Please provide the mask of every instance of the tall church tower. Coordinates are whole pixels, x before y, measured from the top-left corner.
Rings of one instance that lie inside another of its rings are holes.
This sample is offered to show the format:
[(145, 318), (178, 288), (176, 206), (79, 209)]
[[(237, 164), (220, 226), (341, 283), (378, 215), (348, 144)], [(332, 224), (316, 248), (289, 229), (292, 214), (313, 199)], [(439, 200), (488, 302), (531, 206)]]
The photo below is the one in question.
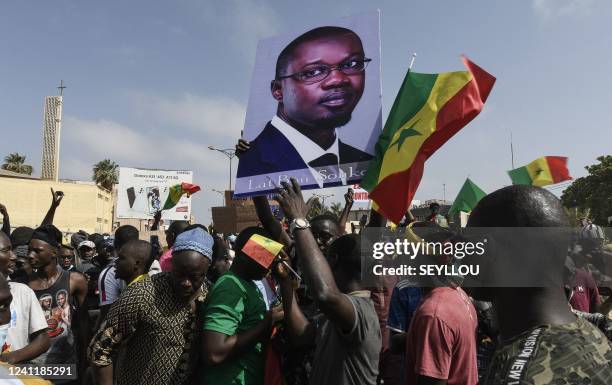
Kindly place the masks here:
[(62, 106), (63, 90), (65, 87), (62, 79), (59, 88), (60, 96), (49, 96), (45, 97), (45, 102), (43, 128), (43, 151), (41, 173), (41, 179), (44, 179), (57, 181), (59, 176), (59, 160)]

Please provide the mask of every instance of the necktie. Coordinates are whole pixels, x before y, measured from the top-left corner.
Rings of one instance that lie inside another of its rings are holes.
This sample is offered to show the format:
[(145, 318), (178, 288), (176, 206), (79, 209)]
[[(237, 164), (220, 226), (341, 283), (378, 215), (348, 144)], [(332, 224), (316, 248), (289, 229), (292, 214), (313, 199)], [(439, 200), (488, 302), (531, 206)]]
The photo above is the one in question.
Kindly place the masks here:
[(320, 167), (334, 165), (338, 165), (338, 158), (335, 154), (329, 153), (327, 153), (315, 159), (307, 164), (311, 167)]

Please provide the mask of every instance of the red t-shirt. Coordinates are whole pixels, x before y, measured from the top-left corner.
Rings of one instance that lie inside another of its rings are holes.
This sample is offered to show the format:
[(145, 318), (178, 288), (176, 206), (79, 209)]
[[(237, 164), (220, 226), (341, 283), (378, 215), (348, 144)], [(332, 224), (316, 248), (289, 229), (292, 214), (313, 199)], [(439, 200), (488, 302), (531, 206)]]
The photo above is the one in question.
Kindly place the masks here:
[(595, 312), (595, 306), (601, 303), (597, 286), (590, 272), (588, 272), (583, 268), (577, 268), (574, 277), (572, 287), (573, 293), (570, 299), (570, 303), (573, 309), (589, 313)]
[(478, 380), (476, 352), (477, 347), (476, 342), (477, 315), (471, 301), (465, 292), (460, 288), (440, 287), (435, 289), (428, 293), (414, 315), (410, 325), (407, 338), (406, 359), (406, 385), (417, 384), (418, 375), (426, 376), (438, 379), (446, 379), (448, 384), (475, 385)]

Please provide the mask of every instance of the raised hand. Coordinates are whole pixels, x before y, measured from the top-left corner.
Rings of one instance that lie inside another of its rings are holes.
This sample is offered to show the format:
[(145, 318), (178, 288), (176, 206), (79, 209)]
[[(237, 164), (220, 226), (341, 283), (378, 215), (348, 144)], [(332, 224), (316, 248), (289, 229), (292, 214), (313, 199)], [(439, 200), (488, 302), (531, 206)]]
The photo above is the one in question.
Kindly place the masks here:
[(4, 217), (8, 217), (8, 212), (5, 205), (1, 204), (0, 205), (0, 214)]
[(273, 275), (280, 281), (287, 279), (290, 275), (288, 269), (284, 266), (283, 261), (289, 263), (289, 258), (285, 252), (282, 249), (279, 256), (280, 258), (275, 259), (274, 265), (272, 271)]
[(300, 186), (295, 178), (291, 178), (291, 184), (285, 182), (281, 182), (283, 187), (278, 190), (278, 194), (274, 199), (279, 202), (287, 218), (291, 220), (298, 218), (306, 218), (308, 212), (308, 208), (303, 198)]
[(348, 190), (346, 194), (344, 194), (345, 202), (346, 205), (352, 206), (354, 202), (354, 191), (352, 188), (348, 188)]
[(51, 189), (52, 199), (52, 206), (57, 207), (59, 206), (64, 196), (64, 193), (61, 191), (54, 191), (52, 187)]
[(250, 142), (243, 139), (239, 139), (238, 142), (235, 147), (235, 154), (238, 158), (239, 157), (244, 153), (250, 149)]

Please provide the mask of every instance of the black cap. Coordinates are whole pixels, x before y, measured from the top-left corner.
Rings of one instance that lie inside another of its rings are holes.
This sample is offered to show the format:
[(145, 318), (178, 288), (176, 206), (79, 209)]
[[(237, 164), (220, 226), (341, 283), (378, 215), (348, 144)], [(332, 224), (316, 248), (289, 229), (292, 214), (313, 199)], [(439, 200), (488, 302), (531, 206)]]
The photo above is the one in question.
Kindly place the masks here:
[(61, 231), (54, 226), (50, 224), (46, 224), (41, 226), (34, 230), (33, 234), (31, 239), (36, 239), (41, 240), (53, 246), (58, 247), (62, 244), (62, 235)]
[(28, 245), (32, 237), (34, 230), (33, 228), (23, 226), (22, 227), (18, 227), (11, 233), (10, 237), (11, 243), (13, 248), (20, 246)]

